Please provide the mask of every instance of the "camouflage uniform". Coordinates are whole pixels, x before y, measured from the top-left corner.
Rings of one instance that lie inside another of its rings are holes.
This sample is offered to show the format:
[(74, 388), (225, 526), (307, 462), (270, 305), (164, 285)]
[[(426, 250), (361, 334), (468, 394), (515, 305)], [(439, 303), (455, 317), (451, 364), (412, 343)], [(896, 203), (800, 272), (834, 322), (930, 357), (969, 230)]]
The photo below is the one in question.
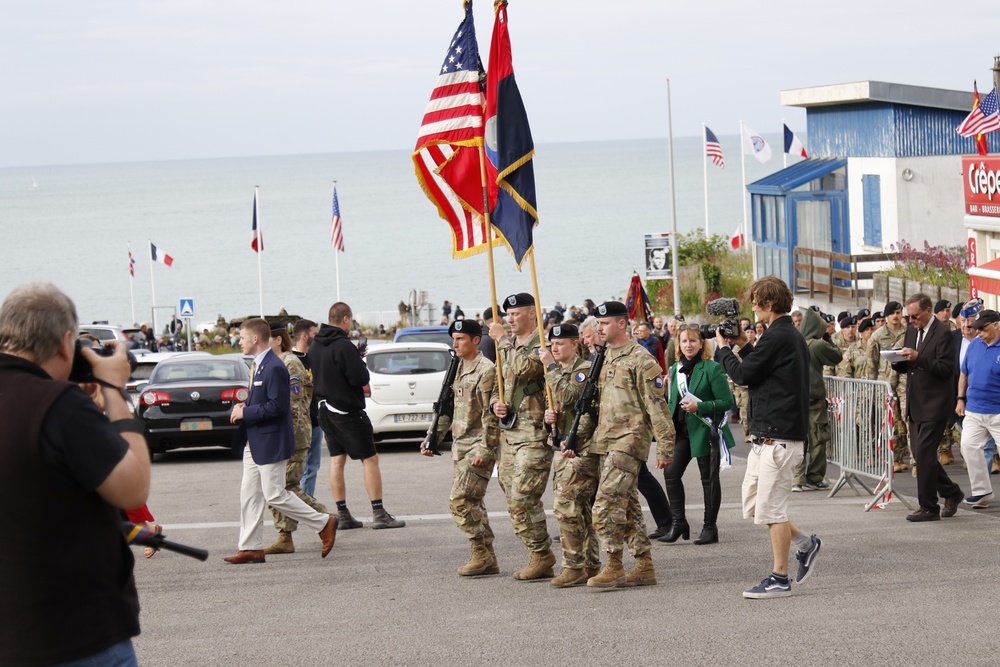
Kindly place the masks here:
[[(295, 453), (286, 461), (286, 489), (296, 495), (308, 505), (320, 513), (327, 513), (325, 506), (301, 489), (300, 484), (311, 444), (312, 426), (309, 411), (313, 393), (313, 386), (311, 375), (292, 351), (281, 354), (281, 358), (288, 370), (290, 377), (291, 406), (295, 446)], [(298, 525), (297, 521), (282, 514), (272, 508), (275, 528), (284, 532), (294, 532)]]
[(873, 333), (870, 339), (870, 359), (867, 371), (867, 379), (873, 380), (888, 381), (893, 393), (893, 416), (895, 424), (895, 438), (894, 463), (905, 463), (909, 457), (906, 420), (906, 374), (901, 374), (893, 370), (890, 363), (884, 360), (880, 355), (880, 351), (902, 347), (906, 325), (902, 325), (894, 332), (885, 323)]
[[(524, 396), (517, 409), (515, 422), (511, 429), (501, 430), (501, 452), (499, 468), (499, 480), (506, 497), (514, 531), (531, 552), (545, 553), (551, 549), (551, 539), (547, 530), (545, 513), (541, 498), (546, 487), (554, 453), (547, 443), (548, 434), (544, 424), (545, 397), (544, 384), (544, 370), (538, 358), (539, 336), (537, 328), (522, 344), (505, 337), (498, 343), (506, 402), (510, 403), (519, 382), (535, 391)], [(499, 399), (496, 391), (490, 403), (496, 403)]]
[[(591, 500), (596, 490), (600, 474), (600, 456), (590, 452), (589, 444), (594, 431), (594, 423), (589, 415), (584, 415), (580, 421), (575, 457), (569, 458), (561, 454), (555, 454), (553, 480), (554, 500), (553, 509), (560, 526), (563, 568), (581, 568), (600, 569), (600, 546), (593, 526)], [(575, 416), (573, 409), (576, 401), (582, 393), (591, 363), (577, 357), (567, 366), (549, 371), (546, 378), (553, 390), (555, 409), (560, 414), (556, 426), (560, 436), (564, 437), (569, 431)]]
[[(456, 525), (471, 540), (483, 539), (485, 546), (493, 544), (494, 534), (490, 527), (484, 498), (494, 464), (499, 454), (499, 432), (496, 418), (489, 408), (496, 381), (495, 366), (480, 353), (471, 361), (462, 361), (452, 386), (454, 391), (454, 408), (451, 415), (443, 415), (439, 418), (437, 435), (439, 443), (450, 429), (453, 437), (452, 452), (454, 479), (449, 499), (451, 512)], [(488, 461), (486, 467), (474, 467), (471, 462), (478, 457)]]
[(608, 349), (600, 379), (600, 418), (591, 445), (592, 450), (602, 455), (602, 471), (593, 511), (594, 525), (605, 551), (611, 553), (621, 552), (627, 539), (630, 553), (635, 557), (649, 555), (650, 543), (638, 499), (637, 476), (641, 464), (647, 460), (652, 439), (655, 432), (658, 445), (658, 459), (671, 459), (675, 442), (675, 433), (664, 393), (661, 370), (656, 360), (633, 340), (621, 346)]
[[(831, 336), (831, 342), (838, 347), (846, 360), (846, 357), (848, 348), (853, 345), (860, 337), (856, 332), (853, 340), (847, 340), (843, 331), (839, 331)], [(824, 376), (834, 376), (838, 375), (837, 369), (839, 368), (839, 363), (838, 366), (823, 366), (823, 372)]]
[(866, 343), (858, 336), (856, 340), (849, 345), (843, 353), (843, 359), (840, 364), (836, 367), (836, 375), (840, 377), (860, 379), (868, 379), (868, 370), (872, 361), (870, 346)]

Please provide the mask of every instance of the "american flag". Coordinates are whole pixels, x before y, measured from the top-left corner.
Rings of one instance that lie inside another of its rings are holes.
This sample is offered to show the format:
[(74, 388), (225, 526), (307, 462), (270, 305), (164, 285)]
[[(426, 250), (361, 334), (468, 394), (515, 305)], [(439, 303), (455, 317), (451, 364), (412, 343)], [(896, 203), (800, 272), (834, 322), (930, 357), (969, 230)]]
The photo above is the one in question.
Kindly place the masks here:
[(129, 246), (128, 250), (129, 264), (130, 276), (134, 276), (134, 272), (135, 260), (133, 256)]
[(263, 251), (263, 242), (261, 230), (259, 229), (258, 222), (258, 190), (255, 186), (253, 206), (252, 227), (252, 236), (251, 247), (254, 251), (259, 253)]
[(345, 252), (338, 198), (336, 187), (334, 186), (333, 194), (332, 213), (332, 220), (331, 243), (334, 249), (341, 252)]
[(985, 134), (1000, 130), (1000, 108), (998, 108), (998, 99), (996, 87), (994, 88), (965, 119), (955, 130), (963, 137), (973, 137), (979, 134)]
[(720, 144), (715, 134), (706, 126), (705, 129), (705, 137), (706, 155), (712, 159), (713, 164), (724, 169), (725, 162)]
[(427, 196), (438, 209), (439, 215), (451, 225), (453, 240), (453, 258), (465, 257), (485, 250), (487, 239), (486, 225), (481, 214), (483, 193), (480, 172), (479, 149), (483, 142), (483, 69), (478, 50), (472, 13), (472, 4), (470, 0), (465, 4), (465, 17), (455, 33), (441, 67), (421, 124), (415, 149), (412, 156), (418, 181)]

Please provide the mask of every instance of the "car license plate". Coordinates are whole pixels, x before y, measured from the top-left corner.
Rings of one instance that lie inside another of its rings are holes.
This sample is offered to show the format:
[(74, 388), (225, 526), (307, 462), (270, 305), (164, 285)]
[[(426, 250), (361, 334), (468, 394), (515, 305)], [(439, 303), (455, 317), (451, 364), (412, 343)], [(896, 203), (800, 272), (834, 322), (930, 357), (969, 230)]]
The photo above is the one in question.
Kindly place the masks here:
[(430, 422), (433, 417), (432, 413), (413, 413), (411, 414), (400, 414), (394, 415), (394, 421), (397, 423), (422, 422)]
[(203, 431), (212, 430), (213, 425), (211, 420), (186, 420), (181, 423), (180, 429), (182, 432), (187, 431)]

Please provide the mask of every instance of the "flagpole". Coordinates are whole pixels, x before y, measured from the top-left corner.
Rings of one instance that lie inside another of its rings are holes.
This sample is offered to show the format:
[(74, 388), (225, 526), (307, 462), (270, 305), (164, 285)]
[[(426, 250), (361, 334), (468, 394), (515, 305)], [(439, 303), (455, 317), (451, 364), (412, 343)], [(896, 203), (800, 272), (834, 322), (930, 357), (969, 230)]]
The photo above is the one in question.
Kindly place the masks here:
[(130, 244), (127, 244), (129, 257), (129, 275), (130, 297), (131, 302), (132, 324), (136, 324), (135, 302), (134, 295), (134, 272), (130, 247)]
[(708, 194), (708, 183), (707, 176), (708, 172), (707, 165), (707, 138), (706, 131), (707, 127), (705, 123), (702, 123), (703, 155), (704, 189), (705, 219), (705, 236), (707, 240), (709, 236), (709, 216), (708, 207), (709, 203)]
[[(539, 335), (540, 348), (547, 349), (546, 340), (546, 332), (544, 331), (537, 277), (536, 271), (534, 251), (534, 245), (528, 250), (533, 290), (533, 294), (535, 301), (535, 311)], [(556, 410), (552, 389), (547, 378), (545, 378), (546, 395), (549, 409)]]
[[(489, 210), (485, 148), (484, 143), (479, 143), (479, 150), (481, 181), (483, 192), (483, 214), (487, 237), (487, 251), (491, 301), (493, 320), (497, 322), (501, 322), (496, 295), (496, 285), (493, 246), (494, 236), (493, 226), (490, 220)], [(494, 341), (496, 359), (495, 363), (496, 371), (496, 380), (499, 398), (499, 402), (504, 403), (504, 390), (499, 341)]]
[[(335, 256), (336, 278), (336, 289), (337, 301), (340, 302), (341, 300), (340, 283), (339, 260), (339, 256), (340, 252), (338, 248), (334, 245)], [(336, 185), (337, 181), (333, 180), (334, 191), (336, 191)]]
[(674, 307), (675, 315), (681, 314), (680, 303), (680, 289), (678, 265), (678, 241), (676, 211), (676, 201), (673, 152), (670, 86), (669, 78), (666, 79), (667, 102), (668, 137), (668, 157), (670, 180), (672, 247), (672, 274)]
[(756, 249), (756, 241), (748, 232), (748, 210), (746, 186), (745, 151), (746, 146), (744, 137), (745, 131), (744, 122), (740, 119), (740, 145), (742, 178), (741, 197), (743, 204), (743, 229), (744, 243), (746, 243), (751, 253), (752, 267), (754, 280), (758, 277), (758, 271)]
[(788, 155), (788, 151), (784, 150), (784, 133), (786, 126), (786, 120), (783, 116), (782, 120), (783, 128), (782, 133), (783, 155), (783, 168), (787, 168)]
[(156, 318), (156, 306), (155, 287), (153, 266), (152, 251), (153, 244), (152, 244), (150, 239), (149, 244), (148, 252), (150, 267), (150, 278), (152, 302), (152, 317), (154, 330), (154, 334), (157, 330), (156, 325), (157, 325)]
[(263, 294), (262, 269), (262, 257), (263, 245), (261, 217), (259, 207), (259, 193), (258, 195), (259, 186), (255, 186), (255, 198), (254, 198), (257, 216), (257, 232), (258, 246), (257, 250), (258, 264), (259, 294), (260, 317), (264, 319)]

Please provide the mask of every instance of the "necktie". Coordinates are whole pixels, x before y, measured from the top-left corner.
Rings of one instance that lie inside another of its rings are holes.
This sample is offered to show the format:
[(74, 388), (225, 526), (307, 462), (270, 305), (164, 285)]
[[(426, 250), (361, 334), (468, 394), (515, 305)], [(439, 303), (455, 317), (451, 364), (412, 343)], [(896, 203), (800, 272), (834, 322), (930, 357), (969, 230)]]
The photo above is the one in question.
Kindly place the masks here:
[(253, 388), (253, 380), (256, 368), (256, 362), (255, 360), (251, 362), (250, 373), (250, 381), (248, 389), (249, 392), (252, 392)]
[(920, 328), (918, 331), (917, 345), (916, 350), (917, 348), (918, 352), (922, 345), (923, 337), (924, 333), (924, 329)]

